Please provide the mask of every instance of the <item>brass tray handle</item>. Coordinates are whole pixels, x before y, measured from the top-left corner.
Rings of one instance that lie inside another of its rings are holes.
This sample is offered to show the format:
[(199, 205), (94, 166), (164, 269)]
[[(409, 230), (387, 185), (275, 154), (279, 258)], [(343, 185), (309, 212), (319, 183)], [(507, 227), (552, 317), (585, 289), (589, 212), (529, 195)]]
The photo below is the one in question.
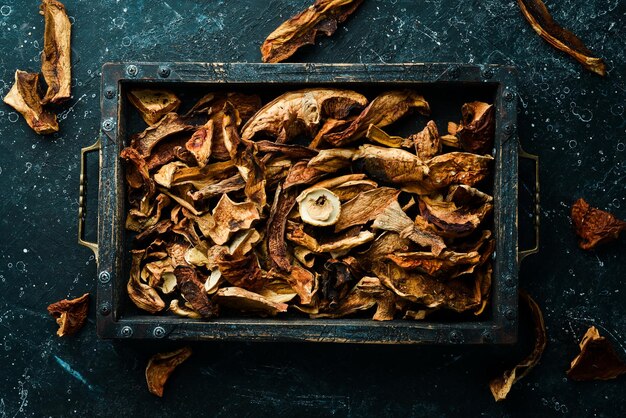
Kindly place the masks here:
[(518, 256), (519, 264), (528, 256), (536, 253), (539, 251), (540, 229), (540, 193), (539, 170), (539, 156), (525, 152), (520, 146), (519, 151), (519, 157), (532, 160), (534, 161), (535, 171), (535, 183), (534, 206), (534, 220), (533, 220), (535, 232), (535, 243), (533, 247), (529, 249), (519, 251)]
[(93, 151), (99, 151), (101, 147), (101, 141), (99, 137), (98, 140), (92, 145), (81, 149), (80, 181), (79, 188), (79, 194), (78, 225), (78, 243), (90, 249), (94, 252), (96, 263), (98, 260), (98, 244), (84, 240), (84, 228), (86, 207), (85, 202), (85, 181), (86, 175), (85, 176), (86, 165), (86, 154)]

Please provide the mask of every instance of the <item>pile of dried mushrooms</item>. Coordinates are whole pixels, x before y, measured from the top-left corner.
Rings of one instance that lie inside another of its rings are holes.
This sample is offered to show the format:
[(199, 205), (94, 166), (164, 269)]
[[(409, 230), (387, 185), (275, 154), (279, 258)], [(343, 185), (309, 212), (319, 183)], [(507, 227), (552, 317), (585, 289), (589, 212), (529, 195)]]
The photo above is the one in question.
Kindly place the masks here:
[(487, 194), (493, 157), (494, 106), (477, 101), (463, 105), (461, 123), (449, 123), (447, 135), (440, 136), (433, 120), (408, 138), (389, 135), (383, 128), (410, 114), (429, 115), (429, 103), (413, 90), (387, 91), (370, 100), (355, 91), (326, 88), (312, 88), (284, 93), (263, 106), (257, 95), (218, 92), (205, 95), (185, 114), (177, 113), (182, 101), (170, 91), (142, 89), (129, 92), (129, 98), (149, 127), (133, 136), (121, 155), (126, 162), (129, 209), (125, 227), (136, 233), (127, 290), (136, 306), (150, 313), (169, 311), (184, 317), (209, 319), (228, 311), (271, 317), (291, 310), (315, 318), (337, 318), (359, 313), (381, 320), (422, 317), (437, 309), (481, 314), (489, 300), (494, 242), (491, 226), (492, 196)]

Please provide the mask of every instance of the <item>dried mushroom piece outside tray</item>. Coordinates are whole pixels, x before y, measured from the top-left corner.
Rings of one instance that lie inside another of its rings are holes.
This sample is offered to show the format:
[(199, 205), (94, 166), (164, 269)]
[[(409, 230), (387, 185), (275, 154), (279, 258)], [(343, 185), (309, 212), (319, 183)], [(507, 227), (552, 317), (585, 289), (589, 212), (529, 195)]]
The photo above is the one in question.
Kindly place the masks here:
[[(138, 308), (154, 314), (163, 312), (198, 320), (243, 313), (257, 316), (306, 315), (312, 318), (369, 317), (375, 320), (421, 319), (439, 309), (479, 316), (485, 309), (490, 296), (494, 238), (491, 229), (492, 197), (487, 193), (493, 158), (484, 153), (493, 147), (494, 107), (489, 103), (469, 102), (460, 109), (461, 122), (449, 122), (447, 135), (440, 136), (436, 122), (427, 120), (431, 107), (421, 94), (409, 89), (386, 91), (371, 99), (356, 91), (330, 88), (312, 88), (286, 92), (263, 105), (259, 96), (236, 93), (207, 93), (185, 114), (176, 113), (182, 102), (173, 92), (151, 88), (131, 91), (128, 97), (148, 126), (132, 136), (121, 156), (125, 161), (129, 207), (125, 227), (135, 232), (127, 294)], [(424, 128), (405, 138), (387, 133), (400, 118), (420, 118)]]

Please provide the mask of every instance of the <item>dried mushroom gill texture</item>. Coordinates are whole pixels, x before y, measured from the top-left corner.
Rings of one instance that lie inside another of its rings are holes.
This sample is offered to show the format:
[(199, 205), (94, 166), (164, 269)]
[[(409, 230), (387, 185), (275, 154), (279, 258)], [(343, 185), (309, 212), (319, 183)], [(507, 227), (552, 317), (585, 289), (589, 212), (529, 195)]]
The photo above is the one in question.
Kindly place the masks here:
[(594, 53), (588, 49), (580, 39), (573, 33), (565, 29), (555, 22), (542, 0), (517, 0), (519, 6), (523, 15), (537, 34), (554, 47), (568, 54), (582, 64), (586, 69), (602, 76), (606, 75), (606, 70), (605, 65), (602, 59), (594, 57)]
[(521, 300), (526, 303), (530, 310), (534, 325), (535, 337), (535, 342), (532, 352), (523, 360), (513, 368), (504, 372), (502, 376), (494, 379), (488, 384), (493, 396), (496, 401), (501, 401), (505, 399), (515, 383), (527, 375), (538, 363), (545, 349), (547, 341), (547, 335), (542, 313), (540, 308), (530, 295), (521, 290), (520, 295)]
[(626, 230), (626, 222), (619, 219), (610, 213), (590, 206), (584, 199), (580, 198), (573, 204), (571, 211), (571, 216), (575, 232), (579, 238), (579, 244), (580, 248), (587, 250), (593, 249), (602, 244), (616, 240), (622, 231)]
[(9, 105), (22, 114), (29, 126), (38, 134), (49, 134), (59, 131), (56, 115), (44, 109), (41, 103), (41, 98), (39, 94), (39, 74), (17, 70), (15, 73), (15, 80), (13, 86), (4, 98), (4, 102)]
[(191, 348), (187, 347), (182, 348), (171, 352), (158, 353), (151, 357), (147, 365), (145, 373), (148, 390), (153, 394), (162, 398), (165, 384), (174, 370), (191, 356), (192, 352)]
[(598, 380), (607, 380), (616, 378), (626, 373), (626, 362), (620, 358), (610, 341), (605, 337), (600, 336), (599, 331), (592, 325), (587, 331), (579, 345), (581, 351), (573, 360), (567, 374), (570, 379), (579, 381)]
[(78, 298), (70, 300), (65, 299), (51, 304), (47, 308), (49, 313), (55, 318), (59, 326), (56, 334), (61, 337), (73, 335), (83, 327), (87, 320), (88, 309), (89, 305), (89, 293), (86, 293)]
[[(128, 204), (126, 227), (135, 233), (127, 292), (134, 305), (151, 314), (175, 315), (192, 320), (205, 320), (239, 313), (263, 316), (308, 315), (312, 318), (356, 316), (384, 320), (399, 318), (418, 320), (434, 310), (443, 309), (471, 317), (483, 314), (490, 300), (494, 241), (489, 224), (494, 199), (482, 188), (489, 175), (493, 158), (471, 150), (449, 152), (451, 141), (441, 138), (435, 121), (425, 121), (415, 134), (405, 138), (393, 135), (393, 123), (414, 110), (426, 115), (431, 108), (421, 95), (408, 89), (383, 92), (371, 101), (356, 91), (316, 87), (284, 93), (263, 105), (257, 96), (231, 92), (207, 93), (183, 116), (176, 112), (183, 105), (173, 92), (150, 89), (130, 91), (135, 104), (149, 126), (133, 136), (121, 155), (127, 162)], [(483, 143), (492, 143), (493, 130), (483, 128), (482, 112), (464, 122), (463, 129), (476, 133)]]
[(268, 36), (261, 47), (262, 58), (264, 62), (270, 62), (274, 63), (283, 61), (291, 56), (301, 47), (308, 44), (314, 44), (318, 31), (330, 37), (336, 30), (339, 24), (343, 22), (356, 10), (363, 0), (316, 0), (314, 4), (302, 12), (292, 17), (281, 25)]
[(59, 103), (70, 98), (71, 94), (71, 49), (70, 45), (71, 31), (71, 24), (63, 4), (56, 0), (42, 0), (40, 13), (44, 15), (44, 47), (42, 57), (42, 72), (48, 88), (46, 93), (42, 100), (42, 104), (51, 103)]

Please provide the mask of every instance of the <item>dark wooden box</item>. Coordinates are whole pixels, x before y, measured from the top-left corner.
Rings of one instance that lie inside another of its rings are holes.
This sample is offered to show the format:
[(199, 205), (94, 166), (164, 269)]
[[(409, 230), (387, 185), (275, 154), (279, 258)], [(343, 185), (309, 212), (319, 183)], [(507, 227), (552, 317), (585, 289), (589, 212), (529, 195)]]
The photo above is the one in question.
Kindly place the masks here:
[[(516, 133), (516, 81), (514, 67), (492, 65), (478, 66), (451, 64), (293, 64), (222, 63), (108, 63), (103, 66), (101, 98), (102, 120), (100, 142), (83, 150), (83, 161), (86, 152), (99, 149), (100, 157), (98, 216), (98, 243), (81, 242), (94, 250), (98, 261), (97, 332), (103, 338), (275, 341), (341, 342), (345, 343), (462, 344), (513, 343), (517, 337), (518, 307), (517, 298), (519, 261), (527, 254), (518, 251), (518, 160), (520, 151)], [(129, 106), (126, 96), (127, 89), (140, 83), (164, 86), (188, 94), (213, 90), (252, 91), (275, 96), (287, 90), (323, 85), (373, 92), (400, 87), (413, 88), (423, 93), (434, 109), (433, 101), (448, 105), (447, 120), (459, 120), (461, 103), (478, 99), (491, 101), (496, 105), (495, 172), (493, 179), (495, 250), (492, 296), (487, 315), (474, 320), (437, 322), (402, 320), (379, 322), (368, 319), (302, 319), (220, 318), (208, 321), (194, 320), (168, 315), (149, 315), (135, 310), (126, 293), (130, 257), (124, 222), (126, 214), (126, 189), (123, 164), (118, 156), (130, 133)], [(81, 177), (79, 235), (83, 227), (83, 181)]]

